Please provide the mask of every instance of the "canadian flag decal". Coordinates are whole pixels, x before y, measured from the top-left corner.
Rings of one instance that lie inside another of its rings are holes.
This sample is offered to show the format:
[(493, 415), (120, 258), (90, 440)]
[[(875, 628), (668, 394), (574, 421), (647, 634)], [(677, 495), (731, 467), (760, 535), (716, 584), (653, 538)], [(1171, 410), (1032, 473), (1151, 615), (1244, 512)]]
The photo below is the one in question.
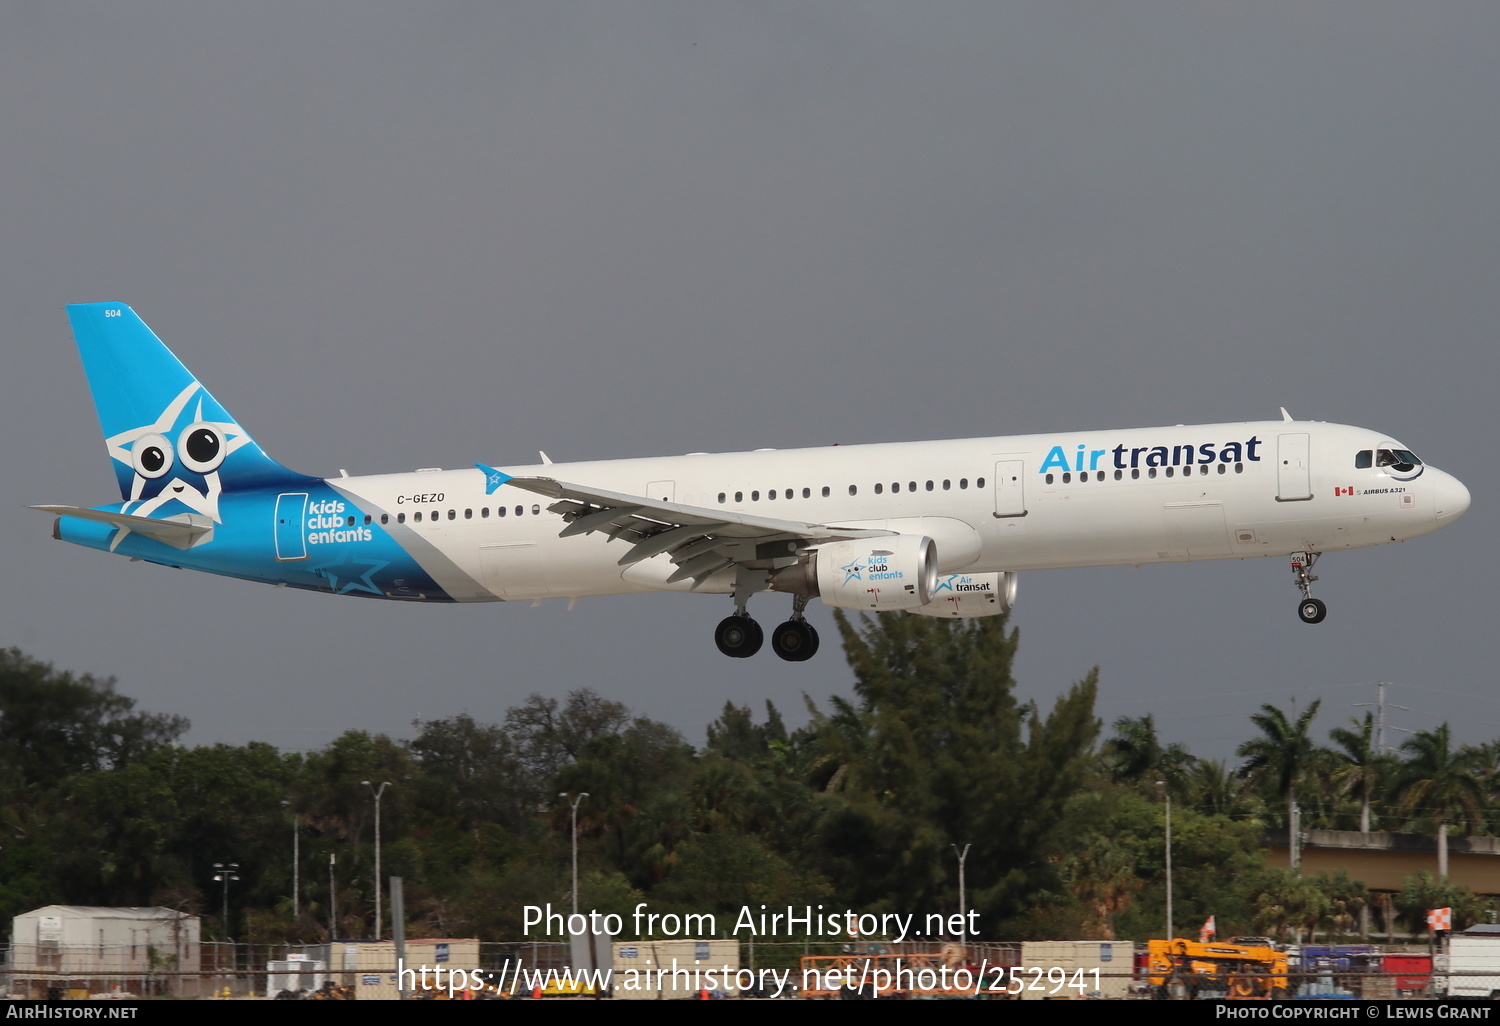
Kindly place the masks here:
[(1335, 486), (1335, 496), (1340, 496), (1344, 495), (1353, 496), (1354, 492), (1354, 488), (1352, 486), (1346, 487), (1339, 487)]

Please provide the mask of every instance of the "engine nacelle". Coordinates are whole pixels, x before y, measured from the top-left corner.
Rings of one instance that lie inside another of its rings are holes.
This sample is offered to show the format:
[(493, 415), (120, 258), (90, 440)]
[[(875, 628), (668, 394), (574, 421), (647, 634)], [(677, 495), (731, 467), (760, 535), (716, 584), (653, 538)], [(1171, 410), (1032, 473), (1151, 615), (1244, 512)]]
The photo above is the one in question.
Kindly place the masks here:
[(1018, 575), (1013, 572), (961, 574), (944, 575), (936, 581), (932, 601), (916, 608), (908, 608), (907, 612), (921, 615), (949, 618), (972, 618), (1000, 615), (1008, 612), (1014, 606)]
[(896, 535), (820, 545), (815, 558), (818, 592), (824, 603), (838, 608), (883, 610), (914, 609), (930, 602), (936, 585), (936, 546), (930, 538), (907, 535)]
[(930, 601), (936, 582), (936, 548), (931, 538), (907, 535), (897, 535), (822, 544), (808, 559), (775, 572), (770, 579), (770, 590), (787, 593), (820, 596), (827, 605), (841, 608), (887, 610), (914, 609)]

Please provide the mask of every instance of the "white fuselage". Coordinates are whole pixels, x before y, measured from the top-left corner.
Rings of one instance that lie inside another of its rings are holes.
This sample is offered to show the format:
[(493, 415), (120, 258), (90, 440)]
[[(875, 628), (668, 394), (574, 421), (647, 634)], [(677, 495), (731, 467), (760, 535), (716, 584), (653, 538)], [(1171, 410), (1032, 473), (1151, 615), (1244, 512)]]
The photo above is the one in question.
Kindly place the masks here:
[[(537, 475), (676, 504), (823, 525), (881, 529), (933, 538), (940, 573), (978, 573), (1314, 553), (1381, 544), (1429, 533), (1456, 520), (1468, 506), (1468, 492), (1457, 479), (1430, 466), (1416, 465), (1415, 472), (1355, 464), (1359, 452), (1405, 448), (1386, 436), (1362, 428), (1311, 422), (1273, 421), (679, 456), (503, 468), (511, 476)], [(595, 533), (559, 538), (563, 522), (545, 498), (506, 483), (487, 493), (485, 473), (471, 469), (332, 479), (327, 483), (387, 530), (459, 601), (598, 595), (689, 588), (692, 582), (665, 583), (674, 567), (665, 554), (621, 567), (622, 547)], [(701, 582), (700, 591), (729, 592), (735, 575), (729, 570)]]

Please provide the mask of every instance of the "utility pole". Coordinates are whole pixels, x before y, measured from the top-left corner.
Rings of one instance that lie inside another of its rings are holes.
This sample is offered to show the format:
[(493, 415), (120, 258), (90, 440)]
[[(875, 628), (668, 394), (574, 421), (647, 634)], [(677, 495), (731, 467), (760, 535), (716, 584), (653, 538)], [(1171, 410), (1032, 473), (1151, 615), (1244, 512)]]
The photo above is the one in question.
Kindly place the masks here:
[(1171, 835), (1171, 811), (1170, 794), (1165, 781), (1157, 781), (1157, 785), (1165, 800), (1165, 841), (1164, 845), (1166, 884), (1166, 939), (1170, 941), (1175, 937), (1173, 926), (1172, 856)]
[(966, 948), (967, 938), (967, 913), (965, 887), (965, 864), (967, 855), (971, 847), (971, 843), (966, 843), (960, 852), (956, 844), (950, 845), (957, 855), (959, 870), (959, 913), (961, 925), (960, 932), (960, 941)]
[[(589, 793), (579, 792), (571, 800), (572, 865), (572, 913), (576, 915), (578, 911), (578, 858), (577, 809), (582, 800), (589, 797)], [(569, 794), (565, 792), (561, 792), (558, 797), (568, 798)]]
[(392, 784), (388, 781), (382, 782), (377, 790), (370, 780), (361, 782), (372, 792), (375, 808), (375, 910), (376, 914), (375, 931), (375, 940), (382, 940), (382, 908), (383, 904), (381, 878), (381, 798), (385, 789)]

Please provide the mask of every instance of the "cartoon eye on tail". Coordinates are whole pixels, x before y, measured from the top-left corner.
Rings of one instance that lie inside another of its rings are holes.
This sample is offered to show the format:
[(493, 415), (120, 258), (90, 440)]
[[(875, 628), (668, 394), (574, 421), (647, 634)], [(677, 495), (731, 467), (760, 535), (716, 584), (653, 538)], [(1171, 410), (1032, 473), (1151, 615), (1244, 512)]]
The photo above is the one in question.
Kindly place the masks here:
[(212, 424), (200, 421), (189, 426), (179, 436), (178, 457), (188, 470), (202, 474), (210, 473), (221, 465), (227, 453), (225, 443), (218, 427)]
[(173, 448), (164, 436), (158, 433), (152, 433), (141, 436), (133, 445), (131, 451), (133, 468), (142, 477), (150, 479), (160, 478), (171, 470), (173, 462)]

